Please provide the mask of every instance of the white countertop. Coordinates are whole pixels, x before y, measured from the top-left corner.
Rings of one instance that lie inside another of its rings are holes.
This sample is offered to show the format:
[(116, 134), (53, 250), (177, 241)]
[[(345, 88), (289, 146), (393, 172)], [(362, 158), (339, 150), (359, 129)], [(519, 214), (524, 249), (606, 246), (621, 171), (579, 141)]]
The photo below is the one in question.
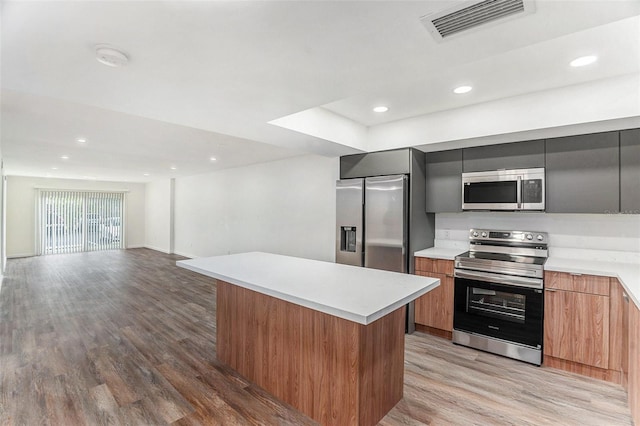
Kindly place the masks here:
[(186, 260), (175, 262), (178, 266), (258, 292), (325, 313), (362, 324), (369, 324), (421, 296), (439, 285), (439, 279), (306, 259), (260, 252), (252, 252), (230, 255)]
[(551, 257), (548, 258), (544, 266), (545, 271), (551, 271), (577, 273), (615, 277), (618, 278), (630, 298), (640, 310), (640, 263), (628, 263), (586, 260), (566, 258)]
[(414, 253), (414, 257), (423, 257), (439, 259), (448, 260), (454, 260), (455, 257), (469, 250), (468, 249), (450, 248), (433, 247), (427, 249), (421, 250)]

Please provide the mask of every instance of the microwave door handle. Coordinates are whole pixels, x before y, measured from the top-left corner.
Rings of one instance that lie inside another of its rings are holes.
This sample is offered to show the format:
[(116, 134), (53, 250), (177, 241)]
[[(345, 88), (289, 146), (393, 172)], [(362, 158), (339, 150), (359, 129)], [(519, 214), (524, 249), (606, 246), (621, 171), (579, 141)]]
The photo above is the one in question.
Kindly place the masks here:
[(517, 176), (517, 209), (521, 209), (522, 207), (522, 178), (521, 176)]

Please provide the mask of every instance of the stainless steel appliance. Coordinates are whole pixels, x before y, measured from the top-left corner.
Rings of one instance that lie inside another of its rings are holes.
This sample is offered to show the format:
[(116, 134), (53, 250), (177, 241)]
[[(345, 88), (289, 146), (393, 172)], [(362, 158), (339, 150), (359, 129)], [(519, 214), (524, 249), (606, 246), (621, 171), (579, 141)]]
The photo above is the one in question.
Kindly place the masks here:
[(526, 169), (500, 170), (462, 173), (462, 210), (499, 210), (518, 211), (522, 210), (545, 211), (545, 168), (540, 168)]
[[(426, 170), (425, 153), (414, 148), (392, 150), (348, 155), (340, 157), (340, 180), (337, 186), (336, 262), (410, 273), (414, 272), (414, 252), (433, 246), (435, 233), (435, 215), (425, 211), (426, 188)], [(406, 332), (415, 332), (414, 301), (406, 306)], [(388, 187), (383, 183), (390, 179)]]
[(363, 178), (337, 180), (336, 262), (340, 263), (399, 272), (408, 272), (408, 183), (406, 174)]
[(455, 258), (454, 281), (454, 323), (453, 342), (538, 365), (542, 364), (544, 281), (544, 264), (548, 255), (548, 234), (541, 232), (470, 229), (470, 250)]

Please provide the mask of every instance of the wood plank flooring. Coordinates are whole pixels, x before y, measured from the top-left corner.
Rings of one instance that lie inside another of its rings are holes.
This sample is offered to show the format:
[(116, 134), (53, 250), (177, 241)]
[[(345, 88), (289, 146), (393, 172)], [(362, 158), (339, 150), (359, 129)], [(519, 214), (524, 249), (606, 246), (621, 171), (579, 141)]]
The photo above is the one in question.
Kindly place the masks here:
[[(0, 425), (100, 425), (113, 424), (146, 425), (310, 425), (316, 423), (220, 364), (215, 357), (215, 285), (213, 280), (174, 266), (179, 257), (142, 249), (47, 256), (9, 260), (0, 292)], [(445, 340), (420, 333), (406, 337), (404, 399), (379, 423), (383, 425), (632, 425), (624, 390), (619, 386), (547, 368), (538, 367), (454, 345)]]

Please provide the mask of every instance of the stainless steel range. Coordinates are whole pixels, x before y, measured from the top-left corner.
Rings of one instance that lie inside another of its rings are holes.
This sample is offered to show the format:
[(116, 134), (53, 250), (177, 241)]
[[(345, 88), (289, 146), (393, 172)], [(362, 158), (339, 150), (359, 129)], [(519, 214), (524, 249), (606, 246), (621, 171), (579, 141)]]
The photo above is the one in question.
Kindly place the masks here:
[(544, 264), (548, 256), (548, 235), (544, 232), (471, 229), (469, 237), (470, 243), (469, 251), (455, 258), (454, 328), (453, 342), (538, 365), (542, 363), (544, 283)]

